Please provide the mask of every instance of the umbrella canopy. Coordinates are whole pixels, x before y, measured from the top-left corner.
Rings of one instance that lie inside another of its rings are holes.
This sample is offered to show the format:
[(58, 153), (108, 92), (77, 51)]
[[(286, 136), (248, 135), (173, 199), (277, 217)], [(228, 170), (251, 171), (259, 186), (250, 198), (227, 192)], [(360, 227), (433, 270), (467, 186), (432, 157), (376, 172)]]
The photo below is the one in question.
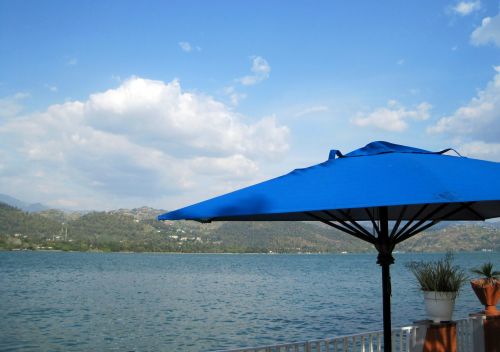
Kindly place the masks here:
[[(353, 236), (373, 244), (379, 253), (378, 262), (382, 268), (382, 280), (384, 323), (384, 349), (391, 352), (390, 315), (390, 285), (389, 266), (394, 262), (392, 251), (397, 244), (443, 220), (483, 220), (500, 216), (500, 163), (479, 160), (458, 156), (444, 155), (451, 149), (435, 152), (384, 142), (373, 142), (364, 147), (344, 155), (339, 150), (332, 150), (327, 161), (304, 169), (297, 169), (288, 174), (184, 208), (160, 215), (158, 220), (195, 220), (204, 222), (217, 221), (292, 221), (320, 221)], [(371, 230), (364, 227), (358, 221), (371, 221)]]
[[(346, 210), (354, 220), (371, 220), (365, 209), (388, 206), (390, 220), (398, 220), (404, 206), (407, 206), (402, 220), (427, 218), (439, 205), (454, 203), (458, 206), (462, 203), (475, 202), (469, 206), (449, 216), (448, 220), (481, 220), (500, 216), (500, 163), (447, 155), (442, 152), (434, 152), (383, 142), (373, 142), (362, 148), (345, 155), (336, 150), (331, 150), (329, 159), (323, 163), (303, 169), (297, 169), (286, 175), (159, 216), (160, 220), (194, 219), (200, 221), (232, 220), (311, 220), (311, 213), (328, 220), (347, 219), (339, 210)], [(418, 214), (422, 204), (429, 204), (426, 209)], [(444, 214), (444, 210), (433, 215), (434, 218)], [(323, 211), (331, 211), (333, 216), (327, 215)]]

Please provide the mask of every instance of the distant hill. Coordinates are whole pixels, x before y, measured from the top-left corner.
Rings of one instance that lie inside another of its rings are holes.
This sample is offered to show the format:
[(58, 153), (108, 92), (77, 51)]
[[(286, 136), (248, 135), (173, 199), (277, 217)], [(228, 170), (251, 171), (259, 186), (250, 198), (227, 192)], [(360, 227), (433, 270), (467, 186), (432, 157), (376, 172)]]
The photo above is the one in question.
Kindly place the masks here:
[(0, 194), (0, 203), (4, 203), (27, 212), (37, 212), (49, 209), (50, 208), (40, 203), (36, 203), (30, 204), (5, 194)]
[[(28, 213), (0, 202), (0, 249), (52, 249), (86, 251), (120, 251), (189, 252), (290, 252), (374, 252), (374, 248), (364, 242), (323, 225), (310, 222), (217, 222), (209, 224), (202, 224), (191, 221), (157, 221), (156, 216), (165, 211), (147, 207), (114, 210), (107, 212), (70, 213), (52, 209), (34, 213)], [(489, 223), (455, 223), (420, 234), (398, 246), (396, 250), (407, 251), (474, 251), (483, 249), (500, 251), (500, 229)]]
[(416, 236), (402, 243), (398, 247), (399, 250), (413, 251), (415, 252), (444, 251), (448, 250), (459, 251), (474, 251), (487, 250), (500, 251), (500, 229), (493, 226), (489, 223), (482, 223), (474, 222), (470, 224), (462, 223), (456, 224), (437, 230), (427, 231)]
[(13, 248), (32, 248), (31, 243), (44, 243), (46, 239), (51, 237), (60, 230), (61, 225), (58, 221), (33, 213), (27, 213), (3, 203), (0, 203), (0, 248), (12, 249)]
[(38, 249), (128, 251), (214, 252), (343, 252), (363, 252), (372, 250), (368, 245), (344, 234), (307, 223), (293, 222), (225, 222), (209, 224), (200, 224), (192, 221), (158, 222), (155, 217), (164, 211), (145, 207), (134, 209), (123, 209), (106, 212), (93, 212), (82, 215), (78, 213), (67, 213), (56, 210), (48, 210), (38, 213), (27, 213), (4, 204), (0, 204), (0, 248), (9, 249), (17, 248)]
[(157, 216), (166, 212), (166, 210), (156, 209), (150, 207), (144, 206), (143, 207), (130, 209), (123, 209), (113, 210), (108, 213), (113, 214), (117, 214), (128, 215), (134, 218), (135, 219), (141, 220), (156, 219)]
[(493, 228), (500, 229), (500, 221), (496, 221), (494, 222), (490, 222), (489, 225), (490, 226)]

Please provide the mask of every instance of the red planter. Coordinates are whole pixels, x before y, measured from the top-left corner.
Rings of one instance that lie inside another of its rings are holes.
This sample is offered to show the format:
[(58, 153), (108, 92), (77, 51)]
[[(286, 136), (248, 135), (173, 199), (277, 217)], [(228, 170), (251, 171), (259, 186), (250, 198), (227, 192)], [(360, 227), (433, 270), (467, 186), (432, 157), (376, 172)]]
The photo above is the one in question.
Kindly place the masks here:
[(471, 280), (471, 285), (476, 295), (480, 301), (485, 307), (484, 313), (488, 316), (493, 316), (500, 315), (500, 312), (497, 310), (496, 305), (500, 299), (500, 281), (498, 281), (494, 284), (486, 284), (484, 279)]

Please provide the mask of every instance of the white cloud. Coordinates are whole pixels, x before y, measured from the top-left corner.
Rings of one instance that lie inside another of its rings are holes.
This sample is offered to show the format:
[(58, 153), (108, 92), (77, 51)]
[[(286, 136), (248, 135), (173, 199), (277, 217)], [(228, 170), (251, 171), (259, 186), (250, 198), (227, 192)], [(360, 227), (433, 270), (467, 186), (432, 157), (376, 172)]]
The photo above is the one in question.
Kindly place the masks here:
[(0, 99), (0, 118), (6, 118), (15, 116), (21, 112), (23, 108), (20, 101), (29, 97), (29, 94), (25, 93), (16, 93), (15, 95), (7, 97)]
[[(259, 150), (250, 145), (254, 136), (253, 128), (259, 124), (247, 125), (241, 122), (241, 117), (231, 111), (223, 104), (206, 95), (186, 92), (182, 92), (179, 82), (174, 81), (166, 85), (162, 82), (135, 78), (125, 82), (119, 87), (106, 92), (92, 95), (86, 105), (87, 121), (94, 128), (112, 133), (126, 134), (138, 142), (159, 147), (166, 147), (170, 150), (180, 150), (184, 153), (201, 150), (222, 154), (233, 153), (258, 153)], [(261, 143), (267, 138), (271, 139), (277, 136), (269, 135), (278, 130), (280, 134), (284, 132), (275, 125), (268, 131), (261, 130), (257, 132)]]
[(360, 127), (372, 127), (384, 130), (396, 132), (402, 132), (408, 128), (408, 119), (417, 120), (425, 120), (429, 118), (429, 110), (433, 107), (428, 103), (424, 102), (420, 104), (413, 110), (409, 110), (397, 102), (398, 101), (391, 100), (386, 107), (377, 108), (373, 112), (366, 114), (359, 113), (357, 117), (351, 120), (351, 122)]
[(43, 86), (50, 91), (53, 92), (57, 92), (58, 90), (57, 86), (46, 84)]
[(0, 157), (2, 164), (0, 171), (0, 192), (12, 189), (23, 190), (35, 198), (56, 204), (62, 202), (69, 204), (79, 203), (74, 207), (111, 207), (123, 204), (124, 199), (142, 200), (149, 204), (152, 198), (168, 197), (170, 203), (189, 189), (194, 199), (215, 181), (235, 186), (244, 180), (248, 181), (256, 177), (260, 166), (283, 154), (288, 148), (288, 127), (278, 125), (275, 117), (267, 117), (251, 123), (243, 116), (233, 112), (223, 104), (206, 95), (182, 91), (179, 81), (167, 83), (134, 77), (125, 81), (118, 88), (90, 95), (89, 99), (50, 106), (46, 111), (17, 117), (0, 123)]
[(473, 12), (478, 11), (481, 7), (481, 2), (478, 0), (474, 1), (462, 1), (458, 3), (452, 8), (454, 12), (462, 16), (465, 16), (470, 14)]
[(326, 106), (320, 105), (316, 105), (318, 106), (311, 106), (303, 109), (299, 111), (295, 114), (295, 117), (300, 117), (317, 114), (320, 113), (329, 111), (329, 108)]
[(271, 71), (271, 67), (265, 59), (259, 56), (253, 56), (252, 59), (252, 65), (251, 69), (252, 75), (247, 75), (237, 80), (244, 85), (254, 85), (264, 80), (268, 79)]
[(67, 66), (74, 66), (78, 64), (78, 62), (77, 58), (71, 58), (67, 60), (66, 63)]
[(180, 42), (178, 43), (181, 49), (186, 52), (191, 52), (193, 50), (191, 44), (188, 42)]
[(241, 93), (237, 92), (235, 88), (233, 86), (229, 86), (224, 88), (224, 94), (226, 94), (230, 99), (231, 103), (233, 106), (237, 106), (241, 100), (245, 99), (248, 96), (244, 93)]
[(482, 159), (497, 161), (500, 161), (500, 143), (486, 143), (482, 141), (476, 141), (472, 142), (466, 143), (460, 147), (460, 151), (462, 155), (475, 158)]
[(178, 43), (180, 48), (185, 52), (189, 53), (195, 51), (201, 51), (201, 48), (198, 46), (194, 46), (190, 43), (188, 42), (182, 41)]
[(475, 139), (487, 142), (500, 142), (500, 66), (494, 68), (496, 73), (492, 81), (490, 81), (484, 89), (479, 91), (476, 97), (472, 98), (468, 104), (457, 109), (452, 115), (442, 118), (433, 126), (429, 127), (428, 131), (432, 133), (447, 133), (456, 136)]
[(475, 45), (484, 45), (490, 43), (500, 47), (500, 13), (493, 18), (487, 17), (482, 20), (481, 26), (477, 28), (472, 32), (471, 37), (471, 43)]
[(236, 154), (231, 156), (218, 158), (214, 157), (197, 157), (189, 161), (189, 165), (193, 171), (199, 174), (219, 175), (223, 172), (229, 174), (245, 179), (249, 174), (255, 174), (258, 170), (258, 166), (256, 162), (240, 154)]

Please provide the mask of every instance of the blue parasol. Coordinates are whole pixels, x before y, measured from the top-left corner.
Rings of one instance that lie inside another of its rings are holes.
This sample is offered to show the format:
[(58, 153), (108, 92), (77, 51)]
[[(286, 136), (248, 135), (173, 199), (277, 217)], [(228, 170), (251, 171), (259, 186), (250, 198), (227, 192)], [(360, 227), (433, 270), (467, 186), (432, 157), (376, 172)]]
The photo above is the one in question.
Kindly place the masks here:
[[(374, 245), (378, 252), (377, 262), (382, 269), (383, 316), (384, 322), (384, 351), (391, 351), (390, 274), (390, 265), (394, 263), (392, 252), (397, 244), (444, 220), (483, 220), (500, 216), (500, 163), (444, 154), (452, 149), (436, 152), (384, 142), (372, 142), (364, 147), (344, 155), (339, 150), (332, 150), (327, 161), (311, 167), (295, 170), (285, 175), (202, 202), (160, 215), (158, 220), (194, 220), (202, 222), (221, 221), (319, 221)], [(369, 222), (371, 228), (364, 227), (362, 222)]]

